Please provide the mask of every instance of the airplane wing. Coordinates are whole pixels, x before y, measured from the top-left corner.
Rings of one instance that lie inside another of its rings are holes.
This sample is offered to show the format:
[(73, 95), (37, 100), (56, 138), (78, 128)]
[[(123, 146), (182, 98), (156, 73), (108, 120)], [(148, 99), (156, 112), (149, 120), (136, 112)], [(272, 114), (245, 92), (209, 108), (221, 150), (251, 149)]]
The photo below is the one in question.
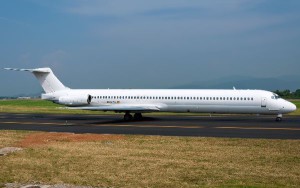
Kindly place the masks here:
[(160, 111), (159, 107), (158, 106), (148, 105), (121, 105), (117, 104), (115, 105), (97, 106), (93, 106), (75, 107), (67, 107), (67, 109), (78, 110), (83, 110), (100, 111), (108, 111), (125, 112), (127, 111), (132, 112), (155, 112)]

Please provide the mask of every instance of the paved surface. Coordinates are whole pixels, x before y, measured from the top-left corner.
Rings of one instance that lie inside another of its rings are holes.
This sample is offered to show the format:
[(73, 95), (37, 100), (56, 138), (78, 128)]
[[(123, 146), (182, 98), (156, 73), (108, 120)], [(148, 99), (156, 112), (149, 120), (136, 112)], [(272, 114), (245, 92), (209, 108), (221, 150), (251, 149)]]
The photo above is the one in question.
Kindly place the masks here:
[(275, 122), (275, 117), (271, 116), (253, 116), (249, 115), (241, 116), (184, 116), (180, 115), (176, 116), (155, 116), (148, 113), (142, 121), (124, 122), (121, 115), (101, 115), (97, 116), (93, 115), (51, 115), (45, 114), (41, 115), (31, 114), (0, 114), (0, 130), (30, 130), (37, 131), (60, 132), (86, 133), (117, 134), (156, 135), (179, 136), (192, 136), (215, 137), (248, 138), (264, 138), (287, 139), (300, 139), (300, 116), (285, 116), (282, 122)]

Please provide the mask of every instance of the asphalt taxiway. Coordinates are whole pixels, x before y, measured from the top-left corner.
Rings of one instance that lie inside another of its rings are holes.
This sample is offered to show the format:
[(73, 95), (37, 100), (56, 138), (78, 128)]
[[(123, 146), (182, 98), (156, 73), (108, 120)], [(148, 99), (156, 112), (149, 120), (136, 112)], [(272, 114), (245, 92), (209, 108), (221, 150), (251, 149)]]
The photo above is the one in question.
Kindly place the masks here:
[(122, 120), (122, 115), (64, 115), (42, 114), (14, 114), (2, 113), (0, 116), (0, 130), (25, 130), (36, 131), (59, 132), (87, 133), (106, 134), (124, 134), (147, 135), (182, 136), (222, 137), (239, 138), (252, 138), (287, 139), (300, 139), (300, 116), (285, 116), (282, 122), (275, 122), (275, 116), (259, 116), (249, 115), (237, 116), (233, 115), (227, 116), (187, 116), (183, 115), (161, 116), (157, 116), (150, 114), (145, 114), (144, 120), (138, 121), (126, 122)]

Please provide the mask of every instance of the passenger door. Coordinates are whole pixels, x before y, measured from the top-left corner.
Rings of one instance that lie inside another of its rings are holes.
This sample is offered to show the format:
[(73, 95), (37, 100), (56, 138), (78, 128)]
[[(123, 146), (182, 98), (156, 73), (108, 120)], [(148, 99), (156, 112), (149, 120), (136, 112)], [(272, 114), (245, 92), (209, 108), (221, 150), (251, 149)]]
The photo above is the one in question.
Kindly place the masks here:
[(266, 107), (267, 105), (267, 101), (266, 97), (262, 97), (261, 100), (261, 107)]

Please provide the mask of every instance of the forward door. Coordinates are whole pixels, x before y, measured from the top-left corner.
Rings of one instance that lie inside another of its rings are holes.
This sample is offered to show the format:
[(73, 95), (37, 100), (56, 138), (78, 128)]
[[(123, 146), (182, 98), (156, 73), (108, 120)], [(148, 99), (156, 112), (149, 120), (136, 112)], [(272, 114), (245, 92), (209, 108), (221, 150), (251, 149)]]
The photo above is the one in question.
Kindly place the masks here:
[(262, 97), (261, 100), (261, 107), (266, 107), (267, 105), (267, 98), (266, 97)]

